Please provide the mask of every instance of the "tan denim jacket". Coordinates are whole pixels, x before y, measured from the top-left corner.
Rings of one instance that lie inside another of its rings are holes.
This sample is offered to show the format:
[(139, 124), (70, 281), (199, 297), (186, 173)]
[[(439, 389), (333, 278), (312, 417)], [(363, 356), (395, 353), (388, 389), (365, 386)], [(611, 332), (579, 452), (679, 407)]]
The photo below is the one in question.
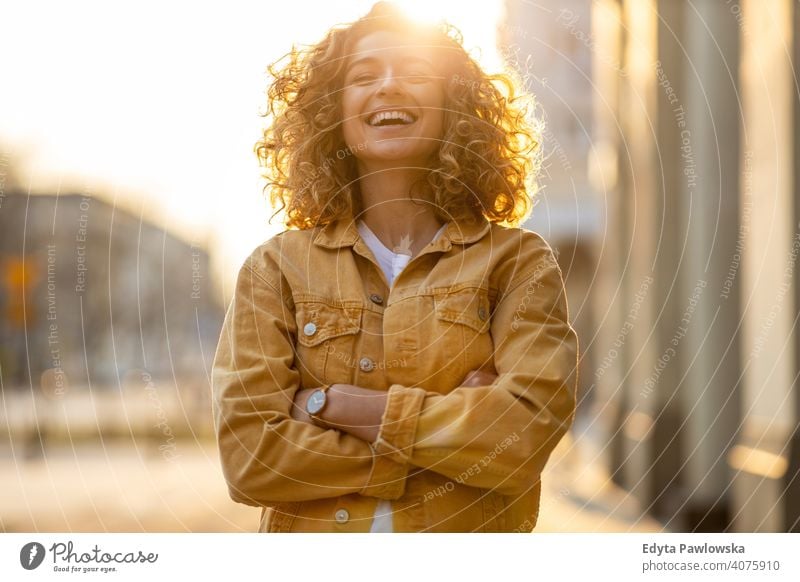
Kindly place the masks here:
[[(283, 232), (257, 247), (242, 266), (225, 320), (213, 365), (213, 399), (216, 430), (224, 475), (233, 500), (262, 508), (259, 532), (368, 532), (379, 499), (391, 500), (395, 532), (530, 532), (536, 524), (540, 498), (540, 474), (551, 452), (574, 420), (578, 339), (569, 323), (562, 274), (547, 243), (536, 233), (484, 223), (473, 226), (450, 223), (440, 237), (414, 257), (389, 289), (382, 271), (352, 221), (340, 221), (315, 229)], [(336, 430), (327, 430), (290, 418), (290, 406), (297, 389), (342, 382), (389, 392), (378, 438), (373, 444)], [(468, 371), (494, 364), (499, 376), (492, 385), (458, 388)]]

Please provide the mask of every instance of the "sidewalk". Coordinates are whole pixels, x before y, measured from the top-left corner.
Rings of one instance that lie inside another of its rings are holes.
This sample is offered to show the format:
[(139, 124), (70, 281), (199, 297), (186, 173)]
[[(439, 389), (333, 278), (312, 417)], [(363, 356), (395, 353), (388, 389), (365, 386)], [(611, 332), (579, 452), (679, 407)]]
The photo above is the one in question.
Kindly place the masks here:
[(230, 501), (220, 470), (215, 447), (210, 443), (200, 443), (186, 439), (178, 441), (167, 457), (159, 449), (158, 441), (136, 443), (78, 444), (73, 449), (68, 442), (47, 447), (47, 459), (15, 460), (6, 447), (0, 453), (0, 472), (5, 476), (0, 504), (0, 531), (147, 532), (248, 532), (257, 530), (259, 510)]
[[(168, 456), (159, 450), (159, 440), (80, 444), (60, 443), (47, 447), (47, 458), (21, 458), (18, 446), (15, 457), (7, 444), (0, 449), (0, 472), (5, 476), (0, 501), (0, 531), (204, 532), (253, 532), (257, 529), (260, 510), (230, 501), (219, 467), (216, 448), (211, 441), (178, 440)], [(640, 510), (633, 498), (611, 484), (597, 463), (592, 463), (585, 448), (566, 437), (553, 456), (543, 477), (543, 494), (538, 532), (624, 532), (662, 531), (658, 522), (640, 516)]]
[(591, 441), (584, 435), (577, 438), (571, 432), (559, 443), (542, 475), (542, 497), (539, 521), (535, 532), (666, 532), (662, 524), (643, 513), (641, 506), (633, 496), (613, 483), (602, 462), (601, 447)]

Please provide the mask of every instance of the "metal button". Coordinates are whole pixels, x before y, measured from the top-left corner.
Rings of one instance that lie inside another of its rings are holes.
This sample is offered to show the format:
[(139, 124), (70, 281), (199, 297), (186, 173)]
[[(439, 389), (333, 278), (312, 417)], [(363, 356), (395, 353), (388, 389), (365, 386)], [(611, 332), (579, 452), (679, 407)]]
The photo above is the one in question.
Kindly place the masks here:
[(375, 366), (374, 361), (367, 357), (360, 358), (359, 365), (360, 369), (365, 372), (368, 372), (373, 370)]
[(486, 312), (485, 307), (481, 305), (478, 309), (478, 316), (483, 322), (486, 318)]
[(303, 331), (305, 335), (309, 336), (313, 335), (316, 331), (317, 330), (316, 325), (312, 322), (310, 322), (304, 325)]
[(379, 295), (374, 293), (370, 295), (370, 300), (374, 303), (380, 305), (384, 304), (383, 303), (383, 298)]
[(340, 524), (348, 523), (349, 519), (349, 513), (346, 509), (340, 508), (335, 513), (335, 521)]

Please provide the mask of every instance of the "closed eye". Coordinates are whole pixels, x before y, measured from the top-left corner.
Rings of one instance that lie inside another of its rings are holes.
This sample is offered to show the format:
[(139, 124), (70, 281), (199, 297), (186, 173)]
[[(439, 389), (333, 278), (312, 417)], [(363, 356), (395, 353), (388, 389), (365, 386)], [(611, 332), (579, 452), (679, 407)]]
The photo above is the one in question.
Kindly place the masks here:
[(406, 79), (412, 82), (423, 82), (428, 80), (432, 77), (430, 74), (422, 71), (412, 71), (407, 74)]
[(411, 69), (404, 75), (406, 80), (412, 83), (416, 83), (433, 82), (441, 79), (443, 77), (436, 75), (433, 71), (426, 69)]
[(374, 81), (376, 77), (372, 74), (362, 74), (358, 75), (352, 79), (352, 83), (361, 85), (370, 83)]

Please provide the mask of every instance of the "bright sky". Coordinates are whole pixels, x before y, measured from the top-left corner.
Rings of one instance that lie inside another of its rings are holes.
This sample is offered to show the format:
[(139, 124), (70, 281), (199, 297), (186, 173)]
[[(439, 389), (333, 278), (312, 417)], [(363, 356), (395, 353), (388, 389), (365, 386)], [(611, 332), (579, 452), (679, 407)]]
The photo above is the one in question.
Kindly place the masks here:
[[(373, 1), (354, 0), (346, 2), (314, 1), (190, 3), (144, 1), (125, 3), (102, 1), (15, 2), (4, 5), (0, 52), (4, 56), (0, 97), (0, 149), (25, 152), (28, 164), (22, 177), (33, 191), (78, 191), (88, 183), (94, 192), (173, 230), (191, 242), (209, 242), (217, 273), (227, 284), (245, 256), (258, 244), (282, 228), (265, 224), (271, 213), (261, 189), (263, 184), (252, 149), (263, 121), (257, 114), (263, 109), (267, 64), (286, 53), (293, 43), (314, 43), (331, 24), (352, 21), (368, 11)], [(436, 19), (444, 17), (463, 30), (467, 50), (480, 51), (484, 65), (497, 67), (495, 28), (502, 12), (502, 0), (469, 4), (461, 0), (396, 2), (418, 15)]]

